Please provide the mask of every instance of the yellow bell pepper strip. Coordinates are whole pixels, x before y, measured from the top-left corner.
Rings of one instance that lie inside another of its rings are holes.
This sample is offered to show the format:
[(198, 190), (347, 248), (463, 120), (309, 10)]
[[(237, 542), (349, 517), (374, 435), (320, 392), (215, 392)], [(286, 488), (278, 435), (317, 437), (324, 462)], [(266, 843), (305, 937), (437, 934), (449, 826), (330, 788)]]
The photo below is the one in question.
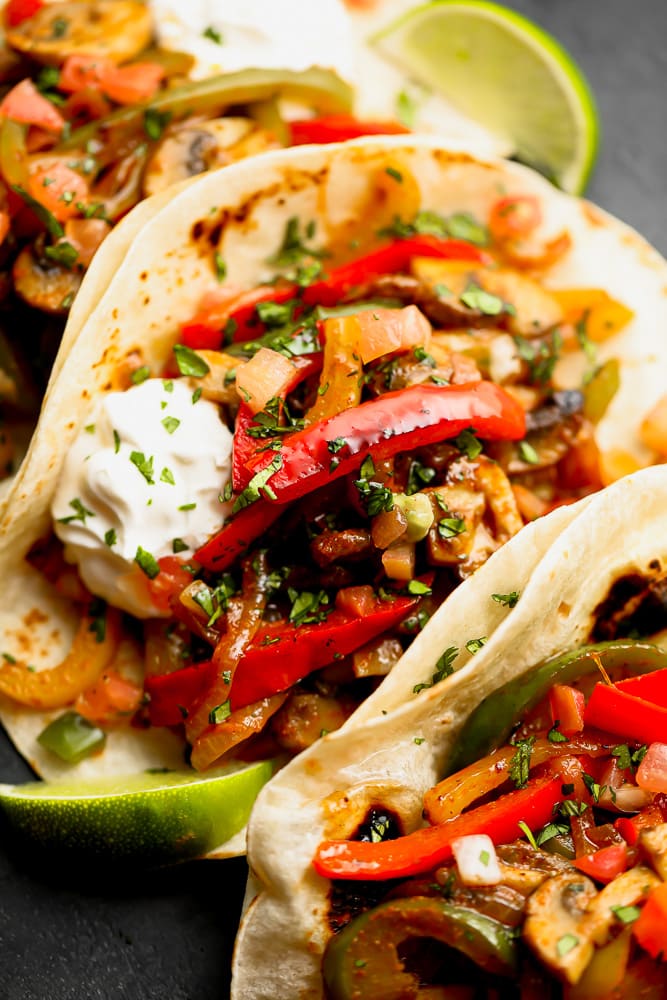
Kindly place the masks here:
[(561, 777), (548, 777), (530, 781), (523, 789), (509, 793), (496, 801), (485, 804), (443, 824), (420, 829), (399, 839), (378, 842), (346, 841), (327, 841), (318, 846), (312, 865), (320, 876), (335, 879), (360, 880), (385, 880), (426, 873), (453, 858), (452, 843), (457, 838), (474, 834), (487, 834), (495, 844), (508, 843), (522, 835), (524, 824), (534, 832), (551, 820), (554, 807), (565, 798)]
[(49, 669), (34, 671), (27, 664), (4, 662), (0, 667), (0, 692), (23, 705), (40, 710), (48, 710), (62, 707), (73, 702), (79, 695), (97, 681), (114, 658), (120, 639), (120, 613), (116, 610), (107, 607), (104, 619), (95, 619), (86, 614), (82, 617), (70, 651), (58, 666)]
[(422, 384), (387, 393), (285, 437), (280, 450), (264, 454), (252, 467), (254, 477), (263, 476), (259, 488), (270, 501), (279, 504), (291, 502), (334, 480), (357, 470), (369, 453), (374, 461), (391, 457), (395, 454), (453, 438), (467, 428), (474, 427), (477, 435), (484, 440), (520, 440), (525, 434), (525, 414), (519, 403), (494, 382), (481, 382), (440, 386)]

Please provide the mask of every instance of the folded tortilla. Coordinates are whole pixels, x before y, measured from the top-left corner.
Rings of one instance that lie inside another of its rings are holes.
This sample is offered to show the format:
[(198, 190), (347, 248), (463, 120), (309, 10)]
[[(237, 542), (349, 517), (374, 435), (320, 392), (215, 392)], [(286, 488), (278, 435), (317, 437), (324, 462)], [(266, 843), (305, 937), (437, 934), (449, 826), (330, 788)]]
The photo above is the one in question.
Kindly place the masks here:
[[(465, 212), (484, 219), (500, 194), (537, 195), (545, 214), (538, 237), (544, 242), (568, 229), (573, 248), (543, 277), (547, 287), (603, 287), (636, 313), (632, 323), (600, 347), (600, 358), (619, 357), (623, 384), (597, 429), (600, 445), (621, 447), (645, 461), (650, 459), (635, 434), (641, 418), (662, 394), (667, 380), (667, 359), (660, 354), (662, 329), (667, 325), (667, 285), (664, 262), (640, 237), (593, 206), (560, 193), (532, 171), (504, 161), (484, 161), (429, 137), (369, 138), (345, 145), (282, 150), (199, 177), (157, 205), (141, 205), (104, 245), (80, 292), (78, 310), (61, 348), (34, 439), (10, 493), (0, 523), (0, 573), (5, 585), (0, 615), (0, 649), (40, 669), (58, 664), (68, 650), (77, 622), (75, 608), (57, 594), (25, 558), (36, 541), (49, 535), (51, 522), (49, 510), (64, 457), (85, 421), (92, 396), (112, 391), (117, 370), (129, 355), (138, 353), (151, 370), (161, 372), (178, 338), (180, 323), (194, 315), (204, 294), (219, 287), (215, 260), (226, 260), (226, 285), (249, 289), (273, 277), (270, 257), (276, 253), (290, 219), (315, 220), (319, 246), (347, 246), (358, 234), (360, 219), (372, 233), (403, 213), (401, 190), (390, 203), (385, 197), (387, 167), (414, 178), (420, 207), (447, 215)], [(35, 741), (53, 714), (25, 710), (2, 698), (0, 716), (21, 754), (46, 778), (89, 776), (182, 765), (183, 742), (171, 731), (121, 729), (111, 732), (104, 752), (73, 767), (59, 762)], [(345, 729), (346, 734), (375, 714), (403, 704), (417, 683), (428, 681), (447, 621), (438, 614), (381, 687), (379, 696), (362, 707)], [(506, 564), (527, 580), (540, 557), (581, 508), (562, 509), (520, 533), (507, 548)], [(123, 672), (142, 675), (142, 652), (130, 641), (123, 646)], [(486, 612), (484, 633), (497, 631), (508, 609), (494, 603)], [(476, 576), (460, 598), (466, 622), (476, 610)], [(495, 591), (513, 589), (500, 583), (505, 572), (499, 569)]]
[[(464, 650), (467, 641), (485, 634), (493, 585), (522, 590), (518, 602), (475, 656), (454, 660), (456, 672), (436, 686), (406, 698), (405, 702), (382, 716), (383, 690), (379, 689), (362, 707), (366, 723), (360, 727), (354, 715), (344, 728), (327, 736), (286, 766), (259, 795), (249, 825), (248, 850), (256, 896), (248, 906), (235, 950), (233, 1000), (314, 1000), (323, 996), (320, 966), (324, 949), (333, 932), (330, 925), (330, 883), (316, 874), (310, 863), (321, 841), (351, 837), (371, 807), (390, 809), (401, 817), (406, 833), (422, 826), (422, 795), (445, 775), (466, 720), (484, 698), (507, 683), (528, 674), (537, 663), (599, 638), (614, 585), (630, 576), (637, 592), (667, 577), (667, 466), (657, 466), (624, 478), (588, 501), (526, 577), (509, 559), (512, 542), (496, 553), (482, 569), (445, 602), (438, 612), (439, 644), (421, 649), (431, 672), (440, 653), (450, 645)], [(667, 625), (667, 609), (657, 606), (652, 611), (654, 628), (662, 632)]]

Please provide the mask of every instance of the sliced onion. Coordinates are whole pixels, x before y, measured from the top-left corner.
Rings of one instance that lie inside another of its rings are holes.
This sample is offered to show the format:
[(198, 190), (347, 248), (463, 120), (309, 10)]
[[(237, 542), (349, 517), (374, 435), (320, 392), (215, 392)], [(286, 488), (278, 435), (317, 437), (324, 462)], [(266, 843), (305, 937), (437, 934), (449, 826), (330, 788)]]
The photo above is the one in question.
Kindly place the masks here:
[(653, 797), (652, 793), (635, 785), (626, 783), (619, 787), (613, 794), (603, 793), (600, 797), (600, 804), (612, 811), (632, 813), (638, 812), (651, 802)]
[(380, 638), (371, 641), (363, 647), (355, 652), (353, 656), (353, 670), (355, 677), (386, 676), (393, 668), (401, 657), (403, 651), (400, 641), (394, 638)]
[(494, 844), (487, 834), (465, 836), (452, 840), (452, 851), (457, 865), (460, 878), (463, 883), (470, 886), (487, 885), (495, 885), (500, 883), (502, 879)]
[(359, 312), (356, 316), (360, 329), (359, 353), (364, 364), (390, 353), (407, 350), (412, 347), (420, 346), (426, 349), (429, 345), (432, 331), (428, 320), (416, 305), (410, 305), (402, 309), (375, 308)]
[(636, 780), (639, 787), (651, 792), (667, 792), (667, 743), (653, 742), (649, 747), (636, 773)]
[(294, 381), (295, 369), (293, 362), (278, 352), (263, 347), (236, 373), (236, 387), (239, 395), (247, 404), (254, 414), (264, 409), (271, 398), (283, 395)]

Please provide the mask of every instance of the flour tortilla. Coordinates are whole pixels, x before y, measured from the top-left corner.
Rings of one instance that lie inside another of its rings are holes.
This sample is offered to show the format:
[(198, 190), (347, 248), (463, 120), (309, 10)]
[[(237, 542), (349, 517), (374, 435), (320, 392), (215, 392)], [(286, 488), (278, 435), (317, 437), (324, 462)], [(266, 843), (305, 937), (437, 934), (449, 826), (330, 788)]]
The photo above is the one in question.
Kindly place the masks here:
[[(226, 286), (250, 288), (272, 277), (271, 257), (278, 249), (290, 218), (316, 222), (315, 244), (344, 246), (359, 235), (359, 218), (373, 232), (401, 211), (401, 203), (387, 203), (381, 183), (389, 166), (415, 178), (422, 208), (449, 214), (465, 211), (484, 219), (500, 193), (537, 194), (545, 211), (541, 237), (546, 240), (568, 228), (574, 247), (545, 278), (546, 285), (607, 288), (637, 313), (629, 327), (604, 346), (603, 352), (621, 357), (622, 387), (598, 429), (600, 440), (644, 455), (635, 434), (639, 421), (667, 385), (667, 360), (660, 356), (662, 330), (667, 326), (667, 285), (664, 262), (635, 233), (593, 207), (556, 191), (542, 178), (517, 164), (478, 160), (461, 148), (446, 147), (430, 137), (399, 137), (371, 138), (343, 145), (276, 151), (198, 178), (176, 193), (154, 213), (142, 205), (125, 226), (132, 239), (113, 242), (113, 265), (124, 259), (104, 288), (83, 283), (79, 308), (83, 317), (86, 303), (100, 297), (83, 323), (63, 344), (33, 442), (0, 517), (0, 576), (5, 584), (0, 619), (0, 649), (40, 669), (58, 664), (69, 647), (77, 622), (75, 612), (24, 559), (33, 544), (50, 532), (49, 508), (64, 457), (86, 419), (92, 396), (112, 390), (114, 374), (127, 356), (137, 351), (152, 370), (160, 372), (178, 338), (180, 323), (195, 313), (204, 293), (218, 287), (215, 264), (219, 254), (227, 264)], [(148, 767), (181, 765), (183, 745), (175, 734), (162, 730), (111, 732), (105, 752), (73, 767), (61, 764), (35, 741), (50, 715), (18, 708), (5, 699), (0, 704), (0, 717), (19, 750), (37, 771), (49, 779), (140, 771)], [(381, 709), (390, 709), (406, 700), (415, 684), (430, 677), (431, 653), (440, 647), (439, 617), (382, 687)], [(512, 559), (529, 570), (577, 508), (571, 508), (511, 542)], [(124, 670), (141, 675), (141, 652), (129, 642), (123, 646)], [(495, 605), (489, 609), (489, 635), (505, 612)], [(362, 707), (358, 720), (365, 721), (372, 709)], [(474, 581), (465, 592), (474, 595)]]
[[(329, 882), (316, 875), (310, 864), (319, 842), (351, 836), (372, 805), (392, 809), (402, 817), (406, 833), (421, 826), (422, 794), (442, 778), (466, 720), (482, 700), (508, 682), (528, 674), (535, 664), (590, 640), (597, 609), (617, 580), (632, 572), (650, 579), (667, 570), (667, 466), (649, 468), (620, 481), (587, 502), (527, 576), (516, 565), (517, 576), (509, 575), (511, 543), (495, 554), (474, 578), (456, 591), (439, 610), (439, 643), (423, 650), (430, 673), (444, 647), (464, 648), (467, 640), (485, 634), (493, 587), (522, 590), (517, 606), (497, 625), (486, 645), (472, 657), (454, 661), (459, 670), (436, 686), (411, 697), (386, 715), (377, 714), (385, 698), (382, 688), (363, 705), (365, 726), (353, 715), (344, 728), (325, 737), (292, 762), (261, 791), (250, 821), (248, 847), (255, 894), (240, 928), (234, 959), (233, 1000), (311, 1000), (323, 997), (320, 964), (324, 948), (332, 933), (329, 926)], [(477, 603), (470, 615), (460, 613), (468, 595)]]

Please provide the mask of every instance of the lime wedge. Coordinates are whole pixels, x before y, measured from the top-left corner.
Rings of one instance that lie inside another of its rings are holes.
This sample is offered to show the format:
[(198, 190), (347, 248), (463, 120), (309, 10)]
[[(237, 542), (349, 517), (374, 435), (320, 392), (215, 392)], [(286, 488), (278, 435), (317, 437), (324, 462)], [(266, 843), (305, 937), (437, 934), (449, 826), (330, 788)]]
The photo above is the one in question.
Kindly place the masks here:
[(438, 0), (410, 10), (371, 38), (370, 43), (412, 78), (444, 96), (462, 112), (512, 142), (516, 158), (538, 170), (567, 192), (580, 193), (584, 188), (594, 163), (599, 139), (598, 115), (592, 94), (579, 68), (556, 40), (524, 16), (487, 0)]
[(245, 826), (257, 794), (274, 773), (271, 760), (199, 776), (192, 772), (150, 772), (73, 782), (33, 782), (17, 786), (0, 785), (0, 808), (14, 833), (38, 848), (65, 854), (75, 850), (77, 857), (96, 858), (146, 865), (159, 865), (200, 857), (230, 839)]

